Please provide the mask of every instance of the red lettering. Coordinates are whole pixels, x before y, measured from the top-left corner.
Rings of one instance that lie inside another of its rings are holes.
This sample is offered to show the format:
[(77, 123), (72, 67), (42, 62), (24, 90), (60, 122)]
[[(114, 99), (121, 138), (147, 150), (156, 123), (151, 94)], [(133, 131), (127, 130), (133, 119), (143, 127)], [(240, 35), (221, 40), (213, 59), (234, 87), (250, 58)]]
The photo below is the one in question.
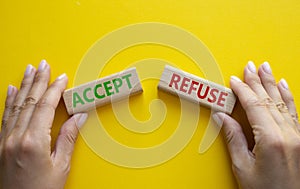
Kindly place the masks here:
[(217, 98), (215, 93), (218, 93), (220, 91), (217, 89), (211, 89), (210, 93), (210, 97), (208, 98), (208, 102), (212, 103), (216, 102)]
[(225, 104), (221, 102), (223, 102), (225, 101), (225, 98), (222, 97), (224, 96), (228, 96), (228, 93), (224, 92), (221, 92), (218, 100), (217, 105), (220, 105), (218, 106), (224, 107)]
[(206, 92), (205, 90), (204, 95), (201, 95), (201, 92), (203, 88), (204, 84), (201, 83), (198, 90), (197, 94), (198, 98), (203, 99), (205, 99), (209, 91), (210, 87), (208, 85), (206, 88)]
[(225, 106), (226, 96), (230, 95), (229, 94), (225, 92), (219, 91), (221, 90), (214, 88), (210, 88), (212, 87), (208, 85), (191, 79), (180, 75), (175, 73), (173, 73), (169, 85), (169, 87), (179, 90), (184, 93), (186, 93), (190, 95), (194, 90), (197, 94), (197, 97), (202, 100), (206, 99), (209, 103), (216, 103), (218, 106), (223, 107)]
[(193, 86), (195, 85), (199, 85), (199, 82), (195, 82), (197, 81), (192, 80), (188, 93), (189, 94), (191, 94), (192, 91), (198, 89)]
[(179, 90), (178, 89), (178, 83), (181, 79), (180, 75), (178, 75), (174, 73), (173, 73), (170, 83), (169, 82), (169, 87), (172, 87), (173, 83), (175, 87), (175, 89)]
[(188, 87), (187, 81), (188, 82), (190, 82), (190, 79), (185, 77), (184, 77), (181, 84), (180, 91), (185, 92), (187, 92), (187, 89), (183, 87)]

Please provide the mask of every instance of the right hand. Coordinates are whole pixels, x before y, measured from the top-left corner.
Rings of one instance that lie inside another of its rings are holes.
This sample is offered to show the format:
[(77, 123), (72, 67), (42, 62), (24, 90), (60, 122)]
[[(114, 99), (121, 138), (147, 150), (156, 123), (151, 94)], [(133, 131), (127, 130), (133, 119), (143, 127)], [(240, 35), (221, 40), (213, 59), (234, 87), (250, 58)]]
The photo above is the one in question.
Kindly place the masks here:
[(240, 80), (236, 77), (232, 77), (230, 84), (232, 89), (237, 96), (242, 106), (246, 113), (254, 135), (255, 146), (253, 150), (249, 150), (247, 142), (241, 126), (236, 120), (224, 113), (217, 113), (213, 115), (214, 118), (219, 125), (223, 125), (224, 134), (232, 160), (233, 170), (241, 188), (246, 189), (300, 189), (300, 126), (293, 97), (285, 80), (281, 80), (277, 86), (268, 63), (264, 63), (259, 69), (257, 73), (253, 63), (250, 61), (244, 71), (244, 77), (245, 83)]

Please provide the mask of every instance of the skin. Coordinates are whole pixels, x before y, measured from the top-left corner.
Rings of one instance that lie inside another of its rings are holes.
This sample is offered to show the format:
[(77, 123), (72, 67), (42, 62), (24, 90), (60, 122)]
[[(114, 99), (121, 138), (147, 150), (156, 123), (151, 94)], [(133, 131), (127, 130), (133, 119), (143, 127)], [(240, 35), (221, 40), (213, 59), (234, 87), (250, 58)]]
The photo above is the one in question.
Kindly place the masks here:
[[(231, 77), (231, 86), (245, 110), (254, 135), (255, 145), (254, 150), (249, 150), (247, 142), (241, 126), (238, 122), (228, 115), (220, 112), (215, 113), (213, 117), (218, 125), (223, 125), (223, 132), (232, 161), (233, 171), (242, 189), (293, 189), (300, 188), (300, 180), (298, 176), (300, 172), (300, 138), (298, 117), (292, 94), (289, 90), (286, 82), (282, 79), (277, 86), (268, 64), (263, 64), (259, 69), (257, 74), (254, 64), (250, 62), (244, 70), (244, 82), (235, 77)], [(87, 118), (87, 114), (76, 114), (65, 122), (58, 137), (54, 151), (51, 151), (50, 143), (51, 139), (50, 133), (56, 107), (67, 84), (67, 79), (65, 75), (60, 76), (49, 87), (50, 67), (45, 62), (40, 64), (38, 72), (35, 68), (27, 69), (19, 92), (16, 87), (10, 86), (8, 92), (2, 122), (2, 127), (0, 135), (0, 189), (37, 189), (41, 188), (54, 189), (60, 189), (64, 187), (70, 168), (70, 162), (75, 142), (78, 134), (78, 130), (83, 124)]]
[(246, 189), (296, 189), (300, 188), (300, 138), (298, 117), (293, 97), (284, 79), (276, 85), (275, 81), (268, 63), (264, 63), (258, 70), (257, 74), (253, 63), (249, 62), (244, 71), (244, 78), (245, 82), (239, 81), (237, 77), (232, 77), (231, 82), (231, 88), (237, 96), (242, 106), (246, 113), (254, 135), (255, 146), (253, 150), (249, 150), (247, 142), (242, 130), (242, 126), (235, 120), (231, 117), (223, 113), (217, 113), (213, 116), (218, 124), (223, 125), (224, 134), (232, 161), (232, 168), (241, 188)]
[(57, 139), (55, 149), (51, 152), (51, 136), (50, 134), (55, 112), (63, 91), (66, 87), (67, 83), (67, 78), (64, 74), (59, 77), (48, 87), (50, 75), (50, 66), (44, 61), (42, 61), (38, 70), (29, 65), (24, 76), (19, 92), (16, 87), (9, 86), (8, 95), (5, 104), (5, 110), (3, 114), (2, 124), (0, 136), (0, 189), (38, 189), (42, 188), (51, 189), (63, 189), (70, 169), (70, 162), (73, 149), (78, 133), (78, 127), (82, 126), (87, 116), (86, 114), (76, 114), (66, 121), (61, 128), (60, 133)]

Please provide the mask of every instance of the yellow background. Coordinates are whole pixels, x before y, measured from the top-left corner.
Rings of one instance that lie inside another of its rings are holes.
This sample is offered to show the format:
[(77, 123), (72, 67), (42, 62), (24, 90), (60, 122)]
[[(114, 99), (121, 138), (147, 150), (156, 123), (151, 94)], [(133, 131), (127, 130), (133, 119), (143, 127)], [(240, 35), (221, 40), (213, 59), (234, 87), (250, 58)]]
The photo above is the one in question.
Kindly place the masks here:
[[(250, 58), (258, 65), (264, 61), (270, 62), (277, 79), (286, 78), (296, 98), (296, 103), (300, 108), (300, 90), (298, 70), (299, 66), (300, 32), (298, 31), (300, 26), (300, 2), (296, 0), (265, 0), (239, 1), (235, 0), (191, 1), (170, 1), (164, 0), (141, 1), (125, 0), (121, 1), (81, 0), (23, 1), (0, 0), (0, 18), (1, 28), (0, 32), (1, 74), (1, 113), (3, 109), (7, 86), (11, 84), (19, 86), (25, 68), (28, 63), (38, 66), (40, 59), (46, 59), (52, 67), (51, 78), (52, 82), (59, 74), (66, 72), (70, 81), (68, 86), (71, 87), (78, 66), (85, 53), (97, 40), (115, 29), (131, 24), (145, 22), (161, 22), (175, 25), (191, 32), (204, 42), (213, 54), (221, 69), (226, 85), (231, 74), (242, 77), (243, 67)], [(72, 161), (72, 167), (66, 188), (70, 189), (93, 188), (196, 188), (221, 189), (238, 188), (231, 171), (230, 159), (222, 137), (218, 138), (209, 151), (201, 155), (197, 151), (208, 121), (209, 113), (208, 109), (200, 109), (203, 113), (196, 132), (188, 146), (177, 156), (164, 164), (155, 167), (144, 169), (131, 169), (119, 167), (104, 161), (88, 148), (81, 137), (78, 139)], [(128, 49), (111, 60), (111, 65), (123, 64), (116, 66), (108, 66), (104, 74), (116, 72), (122, 67), (140, 59), (151, 58), (163, 58), (186, 69), (186, 71), (195, 72), (188, 60), (179, 53), (163, 47), (152, 45), (146, 45)], [(159, 143), (169, 136), (174, 130), (174, 124), (169, 127), (165, 127), (158, 131), (158, 135), (146, 136), (134, 136), (111, 125), (105, 125), (108, 132), (119, 141), (132, 146), (147, 146)], [(148, 107), (149, 103), (155, 96), (155, 91), (151, 91), (156, 81), (142, 83), (145, 91), (144, 98), (135, 97), (137, 102), (131, 102), (133, 112), (140, 120), (149, 117)], [(59, 127), (67, 117), (64, 105), (60, 103), (54, 125), (54, 139)], [(107, 106), (99, 109), (105, 115), (110, 116), (111, 107)], [(170, 97), (172, 101), (177, 102), (175, 97)], [(179, 113), (174, 110), (174, 114)]]

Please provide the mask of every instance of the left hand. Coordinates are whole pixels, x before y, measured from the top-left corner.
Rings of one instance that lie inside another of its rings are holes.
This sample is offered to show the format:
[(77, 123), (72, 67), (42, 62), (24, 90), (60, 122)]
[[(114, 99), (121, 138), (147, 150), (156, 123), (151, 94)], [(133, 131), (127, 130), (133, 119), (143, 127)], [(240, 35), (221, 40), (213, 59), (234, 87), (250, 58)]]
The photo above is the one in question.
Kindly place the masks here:
[(63, 189), (70, 169), (70, 162), (74, 146), (78, 133), (78, 128), (82, 126), (87, 117), (87, 114), (76, 114), (64, 123), (57, 139), (55, 149), (51, 153), (51, 129), (56, 109), (62, 94), (67, 84), (67, 78), (65, 74), (60, 76), (48, 87), (50, 75), (50, 66), (42, 60), (37, 71), (31, 64), (26, 69), (20, 90), (13, 86), (9, 86), (2, 120), (2, 124), (0, 136), (0, 189), (39, 189), (43, 188), (52, 189)]

